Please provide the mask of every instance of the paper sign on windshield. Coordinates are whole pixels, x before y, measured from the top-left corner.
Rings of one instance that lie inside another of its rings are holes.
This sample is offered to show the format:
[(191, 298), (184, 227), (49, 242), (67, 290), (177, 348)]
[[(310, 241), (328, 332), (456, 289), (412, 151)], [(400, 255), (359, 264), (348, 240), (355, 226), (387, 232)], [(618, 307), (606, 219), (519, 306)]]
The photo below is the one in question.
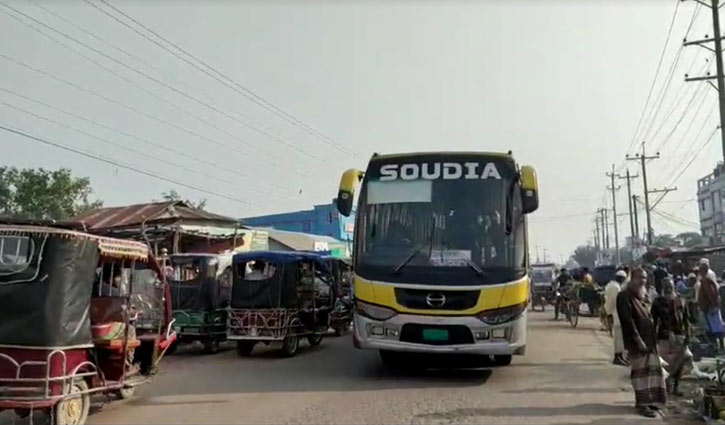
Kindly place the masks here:
[(451, 267), (460, 266), (466, 266), (471, 260), (471, 250), (432, 250), (430, 260), (431, 264), (435, 266), (447, 266)]

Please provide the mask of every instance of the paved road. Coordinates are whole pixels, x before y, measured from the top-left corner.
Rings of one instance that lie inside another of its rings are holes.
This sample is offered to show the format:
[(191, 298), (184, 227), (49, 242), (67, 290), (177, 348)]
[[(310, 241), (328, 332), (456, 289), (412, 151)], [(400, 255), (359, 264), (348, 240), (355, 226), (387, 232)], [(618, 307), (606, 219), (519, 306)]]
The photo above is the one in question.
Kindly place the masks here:
[(143, 388), (135, 399), (106, 405), (88, 420), (93, 424), (169, 424), (221, 424), (335, 423), (341, 424), (382, 423), (422, 424), (473, 423), (500, 424), (633, 424), (654, 422), (636, 417), (632, 406), (633, 396), (627, 379), (628, 369), (610, 365), (610, 339), (598, 329), (594, 319), (584, 319), (577, 329), (571, 329), (567, 323), (551, 321), (552, 312), (530, 314), (528, 353), (507, 367), (422, 372), (414, 375), (392, 375), (382, 369), (376, 352), (354, 350), (349, 337), (326, 339), (320, 347), (306, 348), (293, 359), (282, 359), (271, 349), (256, 350), (252, 358), (238, 358), (232, 349), (211, 357), (183, 352), (166, 359), (161, 373), (152, 384)]

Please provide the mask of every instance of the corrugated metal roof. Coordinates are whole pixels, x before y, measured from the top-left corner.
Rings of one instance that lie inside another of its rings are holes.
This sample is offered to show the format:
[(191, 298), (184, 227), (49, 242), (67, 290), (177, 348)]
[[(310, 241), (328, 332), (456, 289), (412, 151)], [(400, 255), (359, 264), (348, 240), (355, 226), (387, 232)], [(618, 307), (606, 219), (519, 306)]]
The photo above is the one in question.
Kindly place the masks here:
[(279, 230), (271, 228), (259, 228), (267, 231), (270, 238), (294, 250), (303, 251), (307, 251), (314, 250), (316, 242), (320, 242), (333, 245), (342, 245), (345, 243), (332, 237), (305, 233)]
[(236, 219), (192, 208), (182, 201), (169, 201), (165, 202), (148, 203), (96, 209), (73, 218), (72, 222), (82, 222), (89, 231), (139, 226), (144, 222), (149, 225), (159, 222), (166, 222), (176, 220), (195, 220), (219, 222), (233, 224), (237, 223)]

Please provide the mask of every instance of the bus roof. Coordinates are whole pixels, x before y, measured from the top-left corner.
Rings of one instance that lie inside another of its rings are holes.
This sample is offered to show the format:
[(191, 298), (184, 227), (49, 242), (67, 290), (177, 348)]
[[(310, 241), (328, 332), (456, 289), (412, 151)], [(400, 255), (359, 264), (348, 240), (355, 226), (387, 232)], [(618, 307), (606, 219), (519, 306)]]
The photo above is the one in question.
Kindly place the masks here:
[(404, 153), (382, 154), (375, 154), (371, 157), (371, 161), (381, 159), (405, 158), (419, 156), (439, 155), (443, 156), (450, 155), (452, 156), (457, 155), (474, 155), (484, 157), (489, 157), (513, 160), (513, 156), (509, 153), (472, 151), (440, 151), (434, 152), (416, 152)]

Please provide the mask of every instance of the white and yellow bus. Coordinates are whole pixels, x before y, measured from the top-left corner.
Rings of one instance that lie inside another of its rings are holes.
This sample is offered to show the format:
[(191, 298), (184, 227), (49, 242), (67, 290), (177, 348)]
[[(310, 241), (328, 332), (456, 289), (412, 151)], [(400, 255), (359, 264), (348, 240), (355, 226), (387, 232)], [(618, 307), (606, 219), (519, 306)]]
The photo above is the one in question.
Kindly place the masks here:
[(519, 167), (510, 154), (471, 152), (437, 152), (387, 155), (373, 154), (366, 171), (348, 170), (342, 175), (337, 201), (339, 212), (347, 217), (352, 212), (356, 186), (361, 183), (357, 206), (353, 253), (355, 310), (354, 315), (354, 343), (357, 348), (380, 350), (384, 363), (397, 364), (405, 352), (492, 354), (497, 364), (508, 365), (514, 355), (523, 355), (526, 348), (526, 310), (530, 294), (528, 272), (528, 249), (526, 215), (538, 209), (537, 179), (533, 168), (526, 166)]

